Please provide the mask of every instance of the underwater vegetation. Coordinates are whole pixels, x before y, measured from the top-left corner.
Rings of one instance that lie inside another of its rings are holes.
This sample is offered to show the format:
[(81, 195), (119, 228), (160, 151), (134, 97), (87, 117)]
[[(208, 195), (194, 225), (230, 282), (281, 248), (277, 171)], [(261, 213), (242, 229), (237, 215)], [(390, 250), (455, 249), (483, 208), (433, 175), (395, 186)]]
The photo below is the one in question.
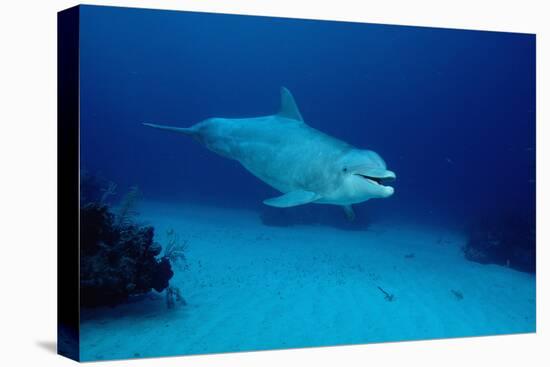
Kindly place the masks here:
[[(178, 233), (174, 229), (169, 229), (166, 234), (167, 238), (167, 244), (164, 249), (162, 258), (167, 259), (180, 270), (186, 270), (189, 268), (185, 254), (188, 244), (187, 240), (180, 240)], [(175, 308), (176, 304), (179, 303), (183, 305), (187, 304), (186, 300), (183, 297), (179, 288), (174, 286), (169, 286), (166, 291), (166, 304), (169, 309)]]
[(185, 268), (187, 267), (185, 252), (189, 243), (185, 240), (180, 240), (179, 235), (172, 229), (167, 230), (167, 244), (164, 249), (163, 257), (169, 259), (173, 263)]
[(484, 215), (474, 223), (471, 226), (468, 233), (468, 241), (463, 249), (466, 259), (484, 264), (496, 264), (509, 267), (521, 271), (535, 273), (536, 269), (536, 252), (535, 219), (534, 215), (524, 215), (519, 211), (510, 211), (501, 212), (500, 216), (488, 215)]
[(139, 214), (135, 209), (136, 203), (141, 196), (141, 192), (139, 190), (137, 186), (132, 186), (127, 194), (123, 198), (119, 208), (118, 214), (116, 218), (118, 225), (127, 225), (132, 223), (135, 216)]
[(105, 204), (106, 196), (113, 195), (117, 185), (111, 183), (106, 183), (90, 176), (85, 181), (86, 198), (95, 198), (98, 202), (90, 201), (80, 206), (80, 302), (82, 307), (94, 307), (117, 304), (126, 301), (129, 297), (147, 293), (153, 290), (160, 292), (167, 290), (167, 304), (170, 309), (177, 301), (186, 304), (178, 288), (168, 285), (174, 274), (171, 261), (180, 263), (184, 258), (185, 242), (180, 242), (175, 233), (169, 238), (169, 242), (162, 256), (162, 246), (153, 240), (155, 231), (152, 226), (138, 224), (133, 217), (137, 214), (134, 207), (141, 194), (137, 187), (132, 187), (122, 200), (116, 215), (109, 204)]
[(166, 304), (169, 309), (171, 309), (175, 308), (176, 304), (177, 303), (181, 303), (182, 305), (186, 305), (187, 303), (183, 297), (182, 297), (180, 289), (176, 287), (169, 286), (166, 291)]
[(146, 293), (153, 289), (160, 292), (167, 288), (173, 275), (169, 258), (156, 259), (163, 249), (159, 244), (153, 241), (154, 228), (150, 226), (142, 226), (132, 223), (119, 221), (115, 215), (110, 211), (108, 205), (96, 203), (89, 203), (80, 209), (81, 221), (81, 256), (80, 285), (81, 297), (80, 301), (82, 306), (91, 307), (106, 305), (113, 305), (127, 300), (129, 296)]
[(84, 169), (80, 169), (80, 201), (81, 205), (93, 202), (98, 203), (108, 203), (110, 197), (116, 194), (117, 185), (114, 182), (110, 181), (98, 174), (92, 174)]

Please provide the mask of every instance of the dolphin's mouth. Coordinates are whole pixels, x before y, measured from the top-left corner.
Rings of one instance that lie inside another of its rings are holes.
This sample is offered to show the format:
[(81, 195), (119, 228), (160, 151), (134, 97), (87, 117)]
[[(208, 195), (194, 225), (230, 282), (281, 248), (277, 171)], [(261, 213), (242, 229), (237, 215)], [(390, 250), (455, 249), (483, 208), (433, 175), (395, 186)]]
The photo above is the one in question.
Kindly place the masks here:
[(386, 183), (391, 182), (395, 180), (395, 176), (379, 177), (365, 175), (363, 174), (355, 173), (353, 174), (361, 177), (375, 184), (382, 186)]

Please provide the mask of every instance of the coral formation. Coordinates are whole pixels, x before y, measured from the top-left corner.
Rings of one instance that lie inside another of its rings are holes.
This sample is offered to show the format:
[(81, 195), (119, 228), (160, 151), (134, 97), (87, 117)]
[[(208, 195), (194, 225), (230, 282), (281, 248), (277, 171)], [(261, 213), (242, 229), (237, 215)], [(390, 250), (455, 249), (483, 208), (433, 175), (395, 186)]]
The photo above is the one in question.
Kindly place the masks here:
[[(108, 184), (108, 181), (102, 177), (98, 175), (93, 175), (89, 173), (86, 169), (80, 169), (80, 204), (83, 205), (93, 202), (102, 202), (102, 199)], [(104, 198), (106, 200), (108, 196)]]
[(187, 303), (183, 297), (181, 295), (180, 289), (177, 287), (173, 286), (169, 286), (166, 291), (166, 299), (167, 309), (171, 309), (175, 308), (177, 302), (183, 305), (186, 305)]
[(534, 273), (536, 269), (535, 223), (534, 213), (530, 215), (516, 211), (502, 212), (497, 215), (485, 215), (470, 227), (468, 241), (466, 245), (463, 249), (465, 257), (469, 260), (485, 264), (491, 263), (509, 267), (522, 271)]
[(173, 230), (168, 236), (168, 244), (162, 256), (162, 246), (153, 240), (154, 234), (154, 227), (137, 224), (135, 220), (136, 212), (136, 203), (142, 195), (137, 187), (131, 187), (129, 191), (122, 199), (115, 215), (107, 201), (116, 193), (117, 184), (93, 175), (83, 170), (81, 176), (80, 241), (80, 305), (86, 307), (93, 307), (116, 304), (125, 301), (131, 296), (145, 294), (153, 289), (160, 293), (167, 288), (167, 296), (177, 302), (185, 303), (178, 289), (174, 287), (169, 287), (169, 281), (173, 276), (171, 260), (180, 263), (185, 261), (184, 251), (186, 247), (186, 242), (181, 242)]
[(150, 226), (143, 226), (125, 221), (119, 222), (106, 204), (90, 203), (80, 209), (81, 236), (80, 289), (80, 305), (91, 307), (105, 305), (112, 305), (126, 300), (129, 296), (146, 293), (153, 289), (160, 292), (167, 288), (173, 273), (169, 259), (165, 257), (157, 258), (163, 249), (159, 244), (153, 241), (154, 228)]
[(103, 194), (102, 195), (99, 202), (105, 204), (103, 203), (107, 203), (107, 199), (111, 196), (115, 195), (117, 186), (114, 182), (110, 181), (109, 182), (106, 187), (102, 189)]

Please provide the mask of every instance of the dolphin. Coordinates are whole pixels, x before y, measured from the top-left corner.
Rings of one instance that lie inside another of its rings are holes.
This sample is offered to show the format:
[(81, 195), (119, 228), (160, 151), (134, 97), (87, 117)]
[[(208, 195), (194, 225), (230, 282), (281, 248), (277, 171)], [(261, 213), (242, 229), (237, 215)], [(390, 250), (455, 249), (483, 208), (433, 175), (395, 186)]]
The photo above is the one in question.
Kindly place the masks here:
[(384, 160), (376, 153), (370, 150), (358, 149), (351, 145), (317, 130), (305, 123), (292, 95), (288, 89), (282, 87), (280, 91), (281, 103), (278, 113), (266, 116), (247, 118), (209, 118), (190, 127), (177, 127), (143, 123), (149, 127), (177, 133), (192, 137), (212, 151), (224, 157), (238, 161), (241, 165), (259, 179), (282, 193), (282, 195), (264, 200), (263, 203), (270, 206), (284, 208), (311, 203), (341, 205), (350, 220), (356, 217), (351, 206), (374, 198), (386, 198), (394, 194), (394, 188), (384, 184), (397, 178), (395, 173), (387, 169)]

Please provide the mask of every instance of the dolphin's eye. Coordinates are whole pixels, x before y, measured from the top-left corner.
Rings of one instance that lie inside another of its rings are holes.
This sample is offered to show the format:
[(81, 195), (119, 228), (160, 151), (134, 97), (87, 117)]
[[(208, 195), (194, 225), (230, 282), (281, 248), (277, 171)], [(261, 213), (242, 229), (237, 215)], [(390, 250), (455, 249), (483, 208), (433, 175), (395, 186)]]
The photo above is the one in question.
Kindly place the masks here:
[(344, 167), (343, 170), (343, 172), (347, 172), (348, 171), (347, 167)]

